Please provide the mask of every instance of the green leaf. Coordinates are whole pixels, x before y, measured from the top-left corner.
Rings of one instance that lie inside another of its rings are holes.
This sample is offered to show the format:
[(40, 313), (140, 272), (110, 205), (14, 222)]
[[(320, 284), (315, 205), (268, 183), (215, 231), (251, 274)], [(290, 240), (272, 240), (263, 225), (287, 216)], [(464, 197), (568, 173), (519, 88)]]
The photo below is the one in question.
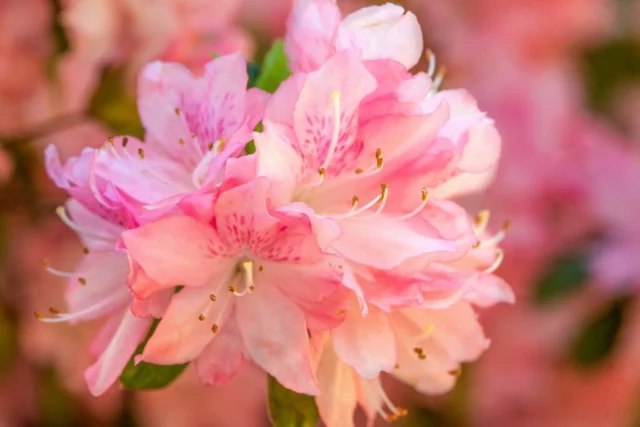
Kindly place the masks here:
[(276, 379), (269, 375), (268, 378), (268, 405), (270, 418), (274, 427), (315, 427), (319, 419), (319, 416), (314, 397), (294, 392), (280, 385)]
[(611, 353), (615, 345), (624, 321), (626, 311), (631, 301), (630, 297), (625, 297), (614, 301), (605, 307), (591, 318), (572, 345), (570, 354), (572, 359), (580, 366), (588, 368), (593, 367), (604, 361)]
[(249, 62), (247, 65), (248, 83), (247, 85), (249, 89), (257, 86), (257, 82), (261, 72), (260, 68), (257, 64)]
[(291, 72), (288, 66), (288, 60), (285, 54), (283, 42), (279, 40), (274, 42), (271, 48), (267, 53), (262, 68), (262, 70), (257, 80), (256, 86), (259, 88), (271, 93), (274, 93), (281, 83), (291, 75)]
[(536, 291), (536, 300), (539, 304), (543, 305), (556, 302), (583, 288), (587, 282), (589, 276), (588, 267), (589, 251), (578, 251), (565, 254), (551, 262), (547, 269), (538, 283)]
[(89, 114), (93, 117), (101, 121), (109, 127), (116, 133), (120, 135), (129, 135), (142, 138), (144, 131), (138, 116), (136, 101), (132, 94), (127, 89), (126, 77), (124, 68), (109, 67), (102, 70), (101, 76), (97, 88), (92, 97), (89, 104)]
[(134, 357), (141, 354), (147, 342), (157, 327), (159, 320), (155, 320), (144, 342), (139, 345), (134, 355), (130, 360), (120, 376), (120, 382), (127, 388), (139, 390), (143, 390), (158, 389), (167, 386), (177, 379), (187, 366), (187, 364), (173, 365), (159, 365), (143, 362), (141, 362), (135, 366)]

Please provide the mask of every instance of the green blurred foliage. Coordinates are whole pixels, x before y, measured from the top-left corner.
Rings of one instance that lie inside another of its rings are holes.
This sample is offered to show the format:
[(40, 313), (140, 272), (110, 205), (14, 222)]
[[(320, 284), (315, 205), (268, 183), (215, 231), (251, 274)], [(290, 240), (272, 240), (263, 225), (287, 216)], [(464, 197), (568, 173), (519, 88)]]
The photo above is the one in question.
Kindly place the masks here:
[(146, 343), (152, 335), (159, 324), (159, 320), (155, 320), (144, 341), (140, 344), (124, 369), (120, 377), (120, 381), (122, 385), (130, 389), (143, 390), (159, 389), (168, 386), (180, 376), (188, 364), (170, 365), (165, 366), (142, 362), (135, 364), (135, 357), (143, 352)]
[(270, 418), (274, 427), (315, 427), (319, 420), (319, 416), (314, 397), (294, 392), (284, 387), (272, 376), (268, 375), (268, 406)]
[(117, 134), (122, 135), (130, 135), (142, 139), (144, 131), (138, 115), (136, 100), (134, 95), (127, 84), (126, 73), (124, 68), (114, 67), (107, 67), (102, 70), (98, 85), (89, 103), (88, 114), (104, 123)]
[(538, 304), (543, 305), (559, 302), (563, 299), (579, 291), (585, 287), (589, 278), (588, 265), (589, 259), (589, 255), (588, 251), (580, 250), (573, 252), (569, 252), (561, 255), (553, 261), (549, 265), (542, 275), (536, 286), (535, 300)]
[(589, 319), (584, 327), (573, 343), (570, 352), (571, 358), (579, 367), (589, 368), (597, 366), (606, 361), (613, 351), (621, 330), (623, 326), (626, 312), (631, 303), (631, 297), (624, 297), (615, 300), (609, 303)]
[(281, 83), (291, 75), (291, 72), (288, 66), (288, 60), (284, 51), (284, 45), (281, 40), (277, 40), (273, 44), (271, 48), (266, 55), (262, 66), (261, 71), (256, 83), (257, 87), (271, 93), (274, 93)]

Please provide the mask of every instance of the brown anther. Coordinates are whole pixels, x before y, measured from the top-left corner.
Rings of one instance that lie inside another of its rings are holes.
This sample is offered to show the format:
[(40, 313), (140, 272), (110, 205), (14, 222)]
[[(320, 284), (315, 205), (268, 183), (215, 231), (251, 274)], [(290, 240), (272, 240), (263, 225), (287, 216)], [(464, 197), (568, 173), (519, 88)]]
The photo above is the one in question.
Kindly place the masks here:
[(422, 353), (418, 355), (418, 358), (421, 360), (425, 360), (427, 357), (427, 355), (423, 353)]
[(83, 247), (83, 253), (85, 254), (89, 254), (90, 252), (89, 248), (87, 247)]
[(421, 193), (421, 198), (423, 202), (427, 201), (429, 197), (429, 193), (427, 189), (426, 188), (422, 188)]
[(42, 262), (43, 267), (48, 268), (50, 265), (49, 261), (45, 258), (44, 259), (43, 257)]
[(215, 334), (218, 332), (219, 328), (220, 327), (216, 324), (214, 324), (211, 329), (212, 333)]
[(404, 408), (398, 407), (397, 406), (397, 410), (398, 416), (402, 417), (408, 415), (408, 410)]
[(253, 284), (249, 286), (249, 290), (252, 292), (256, 291), (255, 290), (255, 286)]
[(228, 289), (231, 293), (235, 293), (237, 290), (238, 289), (234, 286), (229, 286)]
[(124, 137), (122, 141), (122, 147), (125, 148), (126, 148), (126, 147), (128, 143), (129, 139), (128, 137)]
[(397, 362), (394, 366), (394, 369), (399, 369), (400, 367), (400, 366)]
[(190, 135), (192, 139), (196, 139), (197, 137), (197, 135), (196, 134), (192, 132), (191, 134), (190, 132)]
[(202, 314), (200, 314), (198, 318), (200, 321), (204, 321), (205, 320), (205, 316)]
[(388, 192), (388, 185), (383, 183), (382, 185), (381, 183), (381, 197), (379, 201), (377, 202), (380, 202), (385, 199)]
[(459, 369), (453, 369), (455, 370), (451, 370), (447, 373), (450, 375), (456, 377), (460, 376), (461, 372), (461, 370)]
[(138, 154), (141, 159), (144, 159), (145, 158), (145, 154), (143, 149), (141, 148), (138, 149)]
[(219, 140), (219, 144), (217, 150), (217, 152), (222, 152), (227, 143), (227, 142), (226, 138), (222, 137)]
[(475, 249), (479, 248), (481, 245), (481, 241), (478, 241), (472, 245), (472, 248)]
[(378, 148), (375, 153), (375, 158), (377, 159), (381, 159), (382, 157), (382, 150), (379, 148)]
[(490, 211), (488, 210), (482, 210), (476, 215), (474, 221), (476, 226), (480, 226), (487, 223), (488, 222), (490, 215)]
[(341, 310), (338, 310), (336, 314), (340, 316), (342, 316), (346, 314), (348, 312), (344, 309), (339, 309)]
[(503, 231), (505, 231), (505, 232), (509, 230), (511, 226), (511, 221), (509, 220), (505, 220), (502, 226)]
[(394, 414), (388, 414), (386, 417), (386, 421), (391, 422), (393, 422), (397, 420), (398, 418), (398, 416)]
[(320, 168), (318, 171), (318, 172), (321, 177), (325, 177), (326, 173), (326, 169), (324, 168)]
[(54, 315), (56, 315), (60, 314), (60, 311), (53, 307), (50, 307), (49, 310), (50, 313)]
[(179, 145), (184, 145), (185, 143), (184, 139), (182, 138), (181, 137), (178, 141)]
[(355, 207), (359, 201), (359, 197), (356, 195), (355, 194), (352, 198), (352, 206)]
[(44, 316), (40, 313), (36, 311), (35, 310), (34, 315), (37, 319), (42, 319)]
[(379, 170), (380, 169), (382, 168), (384, 163), (384, 159), (382, 158), (377, 158), (376, 161), (376, 166)]
[(338, 270), (342, 270), (341, 271), (344, 269), (343, 265), (339, 265), (337, 266)]
[(214, 143), (213, 142), (209, 142), (208, 145), (208, 150), (211, 151), (212, 151), (214, 147)]
[(209, 298), (211, 301), (212, 302), (216, 302), (217, 299), (215, 294), (211, 293), (209, 296)]
[(423, 348), (419, 347), (415, 347), (413, 350), (417, 355), (424, 354), (424, 352)]
[(176, 107), (174, 111), (177, 116), (180, 116), (181, 115), (181, 111), (180, 109)]
[(365, 171), (361, 168), (356, 168), (355, 171), (356, 174), (361, 174)]
[(258, 268), (258, 272), (260, 272), (264, 271), (264, 267), (261, 265), (259, 265)]
[(109, 143), (113, 146), (114, 146), (114, 138), (112, 137), (108, 137), (107, 139)]
[(81, 277), (79, 279), (78, 277), (78, 281), (82, 286), (83, 284), (83, 286), (87, 284), (87, 282), (85, 278)]

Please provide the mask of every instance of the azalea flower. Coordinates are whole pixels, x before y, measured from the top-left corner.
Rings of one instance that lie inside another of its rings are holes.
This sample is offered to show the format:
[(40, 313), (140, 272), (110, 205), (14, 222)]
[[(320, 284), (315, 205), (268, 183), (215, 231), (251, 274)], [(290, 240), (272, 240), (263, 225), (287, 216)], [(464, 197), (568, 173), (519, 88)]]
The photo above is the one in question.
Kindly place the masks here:
[(289, 20), (285, 41), (291, 68), (295, 71), (308, 72), (317, 70), (336, 52), (348, 51), (358, 54), (360, 58), (366, 60), (389, 59), (397, 61), (408, 69), (416, 65), (423, 53), (423, 41), (421, 29), (416, 17), (413, 13), (407, 12), (400, 6), (390, 3), (380, 6), (364, 7), (342, 19), (340, 10), (334, 0), (297, 0)]
[(268, 200), (271, 184), (266, 178), (258, 179), (221, 192), (210, 216), (197, 218), (184, 216), (166, 218), (123, 233), (123, 240), (137, 275), (130, 286), (138, 298), (148, 298), (164, 290), (184, 286), (173, 298), (159, 326), (146, 345), (141, 360), (159, 364), (175, 364), (194, 360), (201, 379), (204, 383), (217, 384), (225, 382), (236, 373), (245, 357), (252, 359), (286, 387), (298, 392), (315, 395), (319, 392), (312, 362), (307, 329), (329, 329), (342, 320), (343, 302), (335, 297), (343, 277), (335, 257), (325, 254), (317, 242), (310, 222), (306, 215), (271, 209)]

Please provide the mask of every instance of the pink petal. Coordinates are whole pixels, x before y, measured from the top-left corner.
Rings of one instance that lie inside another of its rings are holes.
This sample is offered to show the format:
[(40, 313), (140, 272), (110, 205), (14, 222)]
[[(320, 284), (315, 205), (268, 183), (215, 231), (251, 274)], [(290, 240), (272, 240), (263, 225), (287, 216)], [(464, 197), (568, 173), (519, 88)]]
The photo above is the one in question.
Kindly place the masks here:
[(322, 420), (327, 427), (353, 427), (355, 423), (353, 419), (357, 404), (356, 386), (353, 369), (343, 363), (339, 360), (330, 346), (327, 346), (323, 352), (320, 361), (317, 374), (321, 392), (316, 398), (316, 402)]
[(85, 379), (92, 395), (97, 396), (102, 394), (117, 380), (142, 339), (143, 339), (151, 324), (152, 319), (141, 319), (134, 316), (127, 307), (125, 311), (119, 326), (108, 345), (104, 350), (97, 361), (85, 371)]
[(272, 375), (285, 387), (297, 392), (312, 395), (317, 395), (319, 391), (311, 361), (309, 341), (305, 319), (301, 310), (273, 286), (256, 287), (256, 291), (243, 297), (237, 302), (236, 311), (238, 326), (248, 353), (255, 362)]
[(423, 53), (423, 38), (421, 28), (415, 15), (409, 12), (405, 14), (404, 9), (400, 6), (388, 3), (384, 5), (365, 7), (345, 17), (339, 29), (336, 44), (339, 50), (351, 49), (360, 53), (363, 59), (369, 60), (374, 59), (393, 59), (401, 63), (407, 68), (411, 68), (416, 65)]
[(239, 370), (244, 359), (243, 354), (244, 345), (236, 324), (235, 317), (231, 316), (225, 325), (210, 343), (205, 348), (199, 357), (195, 360), (195, 367), (201, 382), (206, 385), (221, 385), (232, 379)]
[(260, 121), (262, 121), (265, 116), (267, 105), (270, 98), (270, 94), (257, 88), (251, 88), (246, 93), (246, 99), (245, 103), (246, 109), (246, 122), (249, 129), (253, 130)]
[[(310, 169), (318, 170), (329, 155), (332, 159), (327, 167), (327, 172), (340, 171), (345, 168), (345, 155), (358, 148), (352, 145), (356, 143), (357, 116), (358, 108), (363, 98), (376, 88), (376, 81), (363, 64), (353, 56), (345, 53), (333, 56), (316, 72), (310, 74), (306, 80), (294, 111), (294, 129), (297, 139), (297, 148)], [(334, 148), (330, 148), (335, 128), (339, 118), (340, 126), (337, 143)], [(335, 114), (338, 106), (340, 117)]]
[(182, 285), (189, 287), (205, 286), (213, 282), (217, 277), (222, 276), (232, 268), (233, 262), (226, 258), (227, 249), (220, 241), (213, 228), (192, 218), (179, 216), (165, 219), (123, 233), (122, 238), (131, 258), (145, 273), (150, 280), (146, 280), (129, 284), (132, 290), (141, 298), (146, 298), (157, 291)]
[[(225, 288), (215, 292), (216, 302), (210, 300), (211, 289), (191, 289), (185, 288), (174, 296), (156, 330), (145, 346), (141, 359), (148, 362), (165, 365), (178, 364), (188, 362), (197, 358), (205, 348), (216, 336), (211, 330), (215, 323), (220, 329), (224, 328), (226, 320), (232, 307), (234, 296)], [(226, 286), (226, 282), (222, 285)]]
[(172, 298), (174, 291), (168, 288), (167, 290), (159, 292), (146, 299), (142, 299), (134, 298), (134, 299), (131, 305), (131, 310), (134, 315), (138, 317), (143, 317), (162, 318)]
[(396, 362), (395, 338), (385, 313), (374, 309), (365, 316), (361, 316), (359, 312), (351, 312), (342, 324), (332, 332), (332, 342), (336, 353), (339, 359), (354, 368), (362, 377), (370, 379), (376, 377), (382, 371), (391, 372)]
[(380, 215), (370, 219), (347, 219), (340, 222), (343, 228), (343, 236), (331, 245), (337, 253), (349, 260), (381, 269), (392, 268), (399, 265), (408, 258), (419, 257), (436, 258), (455, 253), (458, 248), (455, 243), (438, 237), (431, 236), (423, 229), (407, 221), (399, 221), (392, 216)]
[(308, 72), (319, 68), (329, 57), (333, 52), (334, 37), (340, 23), (341, 17), (340, 11), (333, 0), (297, 0), (287, 26), (285, 41), (285, 50), (290, 61), (289, 66), (294, 71)]

